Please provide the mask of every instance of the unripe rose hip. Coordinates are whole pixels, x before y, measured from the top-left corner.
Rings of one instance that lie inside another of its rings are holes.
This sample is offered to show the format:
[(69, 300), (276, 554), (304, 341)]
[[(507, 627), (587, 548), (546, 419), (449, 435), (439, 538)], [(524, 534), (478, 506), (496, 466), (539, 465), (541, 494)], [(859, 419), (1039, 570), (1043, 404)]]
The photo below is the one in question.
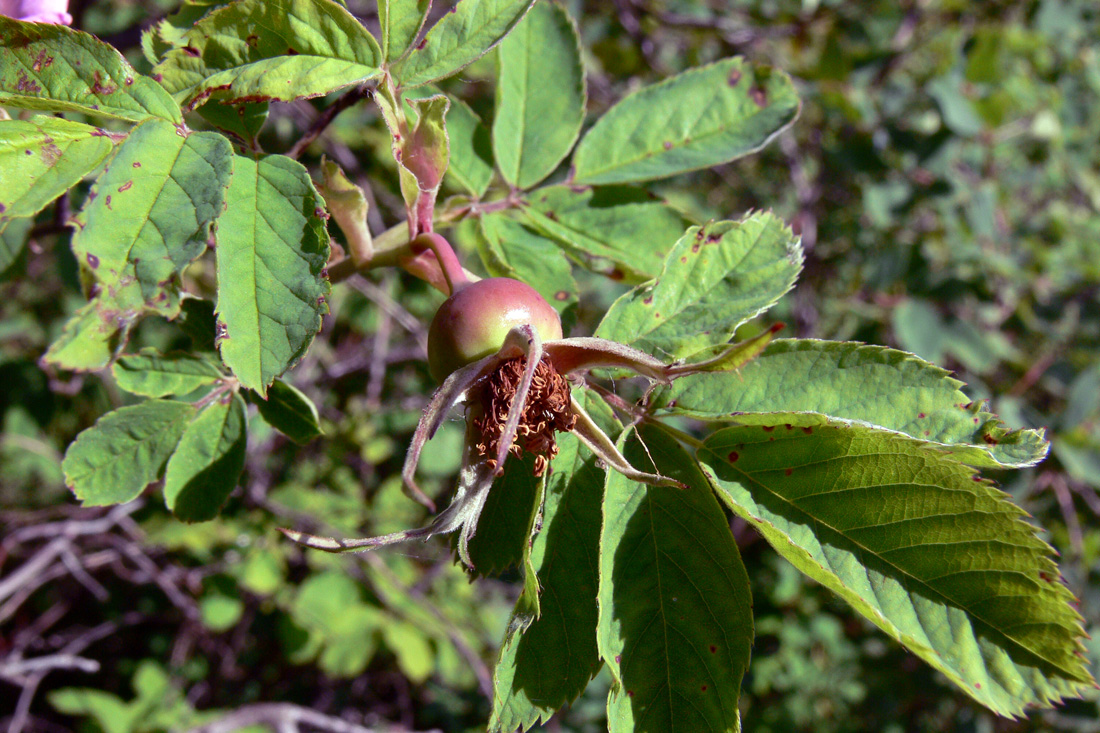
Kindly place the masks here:
[(498, 351), (512, 328), (529, 323), (544, 341), (562, 339), (561, 321), (556, 311), (536, 290), (524, 283), (510, 278), (490, 278), (464, 285), (440, 306), (430, 326), (428, 337), (428, 362), (431, 375), (440, 381), (459, 368)]

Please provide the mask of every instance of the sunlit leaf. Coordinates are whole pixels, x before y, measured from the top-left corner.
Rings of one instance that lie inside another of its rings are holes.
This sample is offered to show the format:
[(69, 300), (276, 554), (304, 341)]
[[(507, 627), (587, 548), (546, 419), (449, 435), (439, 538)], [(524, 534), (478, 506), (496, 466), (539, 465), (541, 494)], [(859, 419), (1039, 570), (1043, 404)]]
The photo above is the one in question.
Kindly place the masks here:
[(585, 75), (581, 60), (580, 41), (575, 24), (563, 7), (552, 1), (536, 4), (498, 47), (498, 81), (492, 139), (496, 162), (506, 181), (523, 189), (530, 188), (551, 173), (566, 156), (576, 140), (585, 114)]
[(322, 315), (327, 312), (328, 282), (321, 275), (328, 256), (328, 238), (323, 220), (319, 216), (321, 201), (304, 166), (281, 155), (254, 159), (237, 155), (234, 162), (234, 173), (227, 197), (227, 208), (219, 222), (217, 257), (219, 280), (217, 316), (224, 329), (218, 344), (223, 359), (243, 385), (265, 396), (268, 384), (299, 360), (320, 328)]
[(149, 400), (140, 404), (122, 408), (106, 414), (91, 427), (81, 433), (67, 450), (62, 466), (66, 483), (84, 505), (93, 506), (123, 503), (136, 498), (146, 486), (158, 479), (196, 409), (188, 403), (160, 400)]
[(149, 397), (180, 396), (188, 394), (200, 388), (214, 385), (222, 376), (215, 366), (204, 360), (185, 354), (168, 354), (142, 353), (121, 356), (112, 366), (112, 373), (119, 387), (128, 392)]
[(414, 87), (454, 74), (486, 53), (519, 22), (535, 0), (463, 0), (441, 18), (428, 32), (421, 44), (403, 59), (393, 65), (391, 72), (400, 87)]
[(693, 170), (715, 166), (759, 150), (796, 118), (800, 103), (789, 76), (765, 66), (751, 66), (740, 58), (731, 58), (685, 72), (631, 94), (605, 113), (581, 140), (574, 157), (574, 182), (590, 184), (618, 183), (658, 179)]
[(372, 79), (381, 73), (381, 51), (373, 37), (343, 6), (331, 0), (243, 0), (211, 12), (196, 23), (184, 36), (185, 44), (168, 52), (156, 69), (167, 89), (180, 101), (193, 108), (211, 97), (218, 101), (261, 102), (271, 100), (288, 100), (318, 96)]
[(182, 119), (179, 107), (162, 87), (151, 79), (136, 73), (117, 50), (88, 34), (59, 25), (19, 22), (0, 15), (0, 103), (30, 109), (83, 112), (88, 114), (137, 122), (154, 116), (178, 123)]
[(489, 273), (495, 276), (508, 277), (522, 280), (532, 285), (558, 311), (577, 302), (578, 287), (572, 275), (570, 263), (554, 244), (517, 221), (500, 212), (481, 217), (481, 229), (483, 236), (482, 258)]
[(802, 412), (822, 414), (902, 432), (919, 439), (945, 444), (959, 460), (973, 465), (1018, 467), (1035, 464), (1045, 456), (1049, 446), (1041, 430), (1007, 430), (996, 418), (959, 390), (964, 385), (944, 370), (907, 353), (888, 348), (857, 343), (810, 340), (778, 340), (735, 373), (721, 372), (694, 374), (676, 380), (672, 385), (658, 388), (650, 400), (653, 407), (705, 420), (727, 420), (746, 423), (773, 420), (767, 416), (752, 417), (753, 413)]
[(115, 154), (108, 169), (98, 179), (76, 221), (77, 230), (72, 239), (73, 252), (86, 275), (93, 282), (91, 303), (74, 316), (45, 356), (48, 362), (67, 369), (97, 369), (105, 366), (113, 353), (124, 344), (129, 327), (146, 312), (173, 317), (179, 312), (179, 276), (185, 267), (206, 249), (213, 221), (221, 214), (232, 165), (232, 148), (223, 136), (208, 132), (183, 132), (169, 122), (152, 119), (137, 126)]
[(654, 280), (636, 287), (615, 301), (597, 329), (598, 336), (629, 344), (651, 353), (680, 358), (710, 345), (725, 343), (732, 337), (738, 326), (770, 307), (792, 287), (802, 265), (802, 252), (797, 239), (782, 221), (769, 213), (756, 213), (738, 222), (717, 222), (689, 229), (671, 250), (661, 274)]
[(780, 425), (725, 428), (708, 437), (699, 452), (718, 493), (733, 511), (754, 525), (778, 552), (809, 576), (829, 587), (880, 628), (948, 677), (970, 696), (1002, 715), (1019, 715), (1029, 705), (1047, 705), (1078, 692), (1091, 681), (1081, 658), (1081, 620), (1051, 558), (1053, 551), (1023, 519), (1025, 513), (967, 467), (932, 447), (899, 434), (820, 420), (804, 427)]
[(416, 39), (425, 21), (432, 4), (430, 0), (379, 0), (378, 5), (379, 22), (381, 27), (383, 59), (388, 62), (400, 58), (409, 48)]
[(0, 120), (0, 227), (10, 218), (33, 216), (99, 166), (113, 147), (111, 139), (97, 128), (68, 120), (46, 116), (37, 116), (27, 120)]

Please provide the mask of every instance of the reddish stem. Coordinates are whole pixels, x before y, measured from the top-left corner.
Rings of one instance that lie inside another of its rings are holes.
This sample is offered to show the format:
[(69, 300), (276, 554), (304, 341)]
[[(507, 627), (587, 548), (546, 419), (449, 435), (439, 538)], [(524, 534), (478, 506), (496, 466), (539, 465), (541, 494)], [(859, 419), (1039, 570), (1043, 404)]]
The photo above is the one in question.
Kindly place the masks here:
[[(410, 242), (410, 249), (415, 256), (402, 264), (406, 269), (414, 274), (419, 274), (416, 270), (422, 269), (433, 270), (431, 260), (434, 256), (434, 265), (441, 272), (446, 283), (448, 295), (453, 295), (456, 289), (468, 284), (468, 279), (452, 247), (444, 237), (436, 233), (428, 232), (420, 235)], [(425, 277), (429, 282), (431, 278)]]

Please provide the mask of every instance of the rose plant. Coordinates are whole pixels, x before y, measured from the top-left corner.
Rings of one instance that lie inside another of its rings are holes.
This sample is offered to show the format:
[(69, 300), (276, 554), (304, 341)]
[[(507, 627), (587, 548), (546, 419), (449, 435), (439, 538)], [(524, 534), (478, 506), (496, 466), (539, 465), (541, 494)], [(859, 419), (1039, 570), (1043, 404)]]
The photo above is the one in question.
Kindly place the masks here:
[[(586, 87), (578, 31), (563, 6), (544, 0), (464, 0), (428, 27), (429, 1), (379, 0), (380, 39), (333, 0), (239, 0), (227, 3), (191, 2), (146, 32), (142, 46), (153, 71), (141, 75), (114, 49), (80, 30), (0, 18), (0, 105), (22, 112), (0, 122), (0, 232), (23, 245), (22, 224), (91, 175), (95, 180), (69, 225), (87, 299), (41, 360), (47, 371), (108, 372), (120, 388), (146, 400), (105, 414), (70, 445), (62, 465), (67, 483), (84, 505), (123, 504), (161, 481), (166, 507), (184, 521), (212, 520), (242, 477), (251, 402), (270, 425), (301, 442), (321, 435), (316, 408), (284, 379), (319, 335), (333, 285), (394, 267), (428, 282), (445, 297), (428, 331), (427, 369), (441, 384), (428, 401), (406, 457), (402, 483), (413, 498), (435, 508), (416, 483), (417, 465), (433, 434), (460, 404), (465, 410), (464, 457), (451, 501), (428, 526), (368, 539), (335, 539), (284, 530), (303, 545), (333, 552), (356, 551), (458, 531), (458, 559), (480, 573), (518, 567), (524, 583), (495, 666), (491, 730), (527, 729), (577, 697), (604, 665), (613, 679), (607, 714), (611, 730), (738, 730), (737, 699), (754, 637), (748, 576), (729, 528), (727, 511), (751, 525), (783, 556), (986, 707), (1008, 717), (1079, 694), (1092, 680), (1081, 658), (1082, 625), (1049, 548), (1012, 502), (978, 471), (1036, 465), (1049, 450), (1042, 431), (1007, 429), (943, 370), (902, 351), (857, 343), (775, 338), (781, 326), (754, 322), (793, 287), (804, 257), (794, 232), (768, 211), (696, 225), (642, 186), (754, 153), (793, 122), (800, 108), (794, 84), (785, 73), (736, 58), (721, 59), (634, 91), (586, 126)], [(370, 97), (384, 122), (406, 220), (382, 232), (367, 227), (367, 195), (329, 160), (312, 172), (296, 160), (312, 139), (304, 137), (282, 153), (264, 153), (258, 143), (271, 103), (332, 95), (321, 120)], [(488, 126), (457, 97), (433, 87), (491, 51), (496, 56), (497, 100)], [(578, 298), (574, 267), (628, 285), (590, 335), (567, 336)], [(130, 343), (136, 324), (149, 317), (181, 323), (194, 340), (191, 353), (165, 355)], [(188, 267), (210, 249), (217, 276), (216, 303), (194, 296), (183, 287)], [(485, 280), (462, 268), (451, 241), (478, 253)], [(330, 224), (340, 229), (347, 251), (332, 253)], [(439, 201), (444, 182), (459, 194)]]

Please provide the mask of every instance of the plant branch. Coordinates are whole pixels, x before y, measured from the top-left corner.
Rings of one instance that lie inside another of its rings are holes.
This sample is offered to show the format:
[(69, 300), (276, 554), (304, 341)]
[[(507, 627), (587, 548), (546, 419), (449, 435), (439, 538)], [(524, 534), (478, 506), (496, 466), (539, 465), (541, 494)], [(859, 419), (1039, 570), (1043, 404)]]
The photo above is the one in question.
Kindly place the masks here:
[(318, 138), (340, 113), (360, 101), (369, 98), (373, 93), (373, 88), (367, 85), (360, 85), (348, 91), (322, 112), (313, 122), (303, 135), (289, 150), (285, 155), (293, 159), (298, 159), (308, 146)]

